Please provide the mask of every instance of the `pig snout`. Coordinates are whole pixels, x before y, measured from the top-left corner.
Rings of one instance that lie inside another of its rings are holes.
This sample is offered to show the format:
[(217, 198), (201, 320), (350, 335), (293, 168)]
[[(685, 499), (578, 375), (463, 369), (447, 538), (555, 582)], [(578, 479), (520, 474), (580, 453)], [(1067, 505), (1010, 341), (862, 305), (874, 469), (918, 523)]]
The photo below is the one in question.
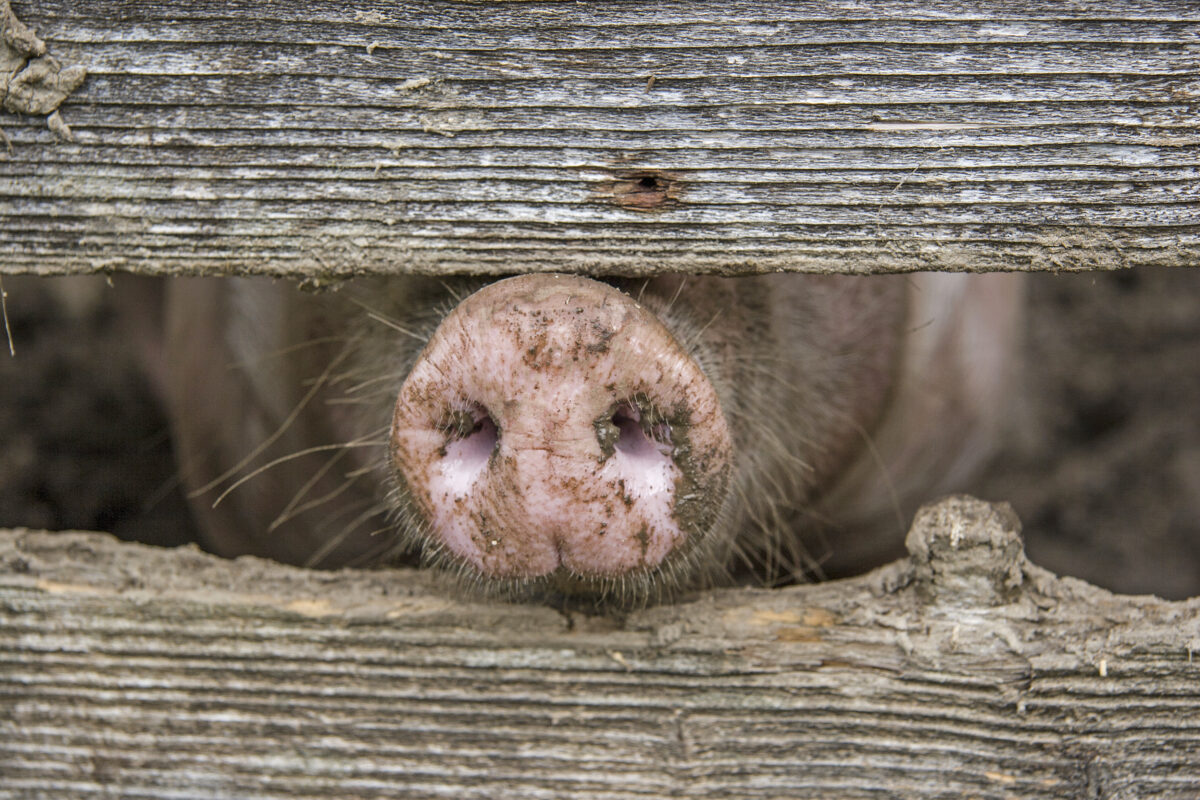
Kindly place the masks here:
[(684, 557), (714, 524), (729, 492), (732, 457), (731, 434), (715, 389), (694, 358), (654, 315), (619, 290), (594, 280), (560, 275), (524, 275), (487, 285), (458, 304), (439, 324), (398, 392), (389, 442), (391, 468), (416, 512), (426, 545), (490, 578), (524, 579), (560, 573), (586, 579), (602, 579), (661, 568), (671, 560)]

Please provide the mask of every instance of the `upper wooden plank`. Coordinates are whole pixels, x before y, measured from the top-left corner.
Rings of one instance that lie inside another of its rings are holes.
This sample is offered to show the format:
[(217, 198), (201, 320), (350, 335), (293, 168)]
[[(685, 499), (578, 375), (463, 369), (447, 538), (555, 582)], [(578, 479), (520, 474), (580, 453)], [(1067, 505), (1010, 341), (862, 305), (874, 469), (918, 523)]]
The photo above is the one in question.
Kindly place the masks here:
[(965, 4), (932, 0), (778, 4), (693, 2), (665, 4), (468, 3), (102, 2), (95, 0), (20, 0), (12, 8), (57, 58), (85, 66), (89, 77), (62, 105), (57, 134), (39, 118), (0, 113), (9, 148), (0, 150), (0, 270), (50, 273), (121, 268), (146, 272), (247, 272), (316, 277), (355, 272), (507, 272), (550, 269), (588, 272), (1104, 268), (1141, 264), (1200, 265), (1200, 6), (1188, 0)]

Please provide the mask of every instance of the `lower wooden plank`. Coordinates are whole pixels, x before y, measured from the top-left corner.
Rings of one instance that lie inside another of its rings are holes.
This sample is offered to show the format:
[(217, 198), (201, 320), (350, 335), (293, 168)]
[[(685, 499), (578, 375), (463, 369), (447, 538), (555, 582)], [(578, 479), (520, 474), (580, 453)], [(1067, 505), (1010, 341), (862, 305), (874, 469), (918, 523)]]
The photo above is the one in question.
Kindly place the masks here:
[(1060, 579), (1024, 561), (1012, 511), (957, 497), (921, 511), (908, 540), (913, 557), (857, 579), (781, 590), (717, 590), (634, 612), (600, 614), (455, 596), (432, 574), (412, 571), (312, 572), (248, 558), (225, 562), (189, 548), (170, 551), (126, 544), (98, 534), (7, 531), (0, 541), (0, 797), (578, 797), (601, 798), (671, 797), (1194, 798), (1200, 771), (1200, 599), (1171, 603), (1152, 597), (1117, 596), (1072, 579)]

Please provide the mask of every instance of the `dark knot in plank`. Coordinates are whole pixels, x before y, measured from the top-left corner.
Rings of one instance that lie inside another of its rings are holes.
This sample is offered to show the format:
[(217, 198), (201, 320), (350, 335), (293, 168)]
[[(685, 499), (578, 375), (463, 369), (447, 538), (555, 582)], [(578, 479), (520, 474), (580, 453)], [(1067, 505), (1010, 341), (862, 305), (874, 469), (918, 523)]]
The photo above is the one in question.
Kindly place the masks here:
[(598, 188), (597, 195), (610, 200), (623, 208), (642, 211), (653, 211), (668, 208), (677, 205), (683, 189), (683, 183), (678, 176), (661, 170), (636, 170), (617, 173), (612, 181), (603, 182)]

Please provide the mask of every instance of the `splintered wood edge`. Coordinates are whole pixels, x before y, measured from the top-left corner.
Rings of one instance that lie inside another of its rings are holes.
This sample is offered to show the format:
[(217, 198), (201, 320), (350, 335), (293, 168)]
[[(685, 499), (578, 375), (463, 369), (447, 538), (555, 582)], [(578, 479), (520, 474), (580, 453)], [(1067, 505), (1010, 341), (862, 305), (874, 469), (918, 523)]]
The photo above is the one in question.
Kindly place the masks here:
[[(191, 546), (167, 549), (122, 542), (104, 533), (0, 531), (0, 596), (52, 607), (108, 607), (138, 614), (153, 605), (154, 615), (168, 625), (175, 608), (183, 620), (201, 614), (293, 620), (297, 625), (377, 625), (434, 630), (485, 646), (491, 643), (578, 641), (592, 631), (608, 646), (621, 643), (634, 649), (780, 647), (790, 658), (807, 649), (813, 657), (836, 658), (847, 643), (890, 645), (893, 664), (959, 665), (965, 669), (1004, 654), (1004, 660), (1046, 658), (1076, 668), (1107, 659), (1109, 666), (1151, 651), (1187, 664), (1200, 649), (1200, 597), (1175, 603), (1152, 596), (1119, 596), (1076, 579), (1056, 576), (1024, 559), (1016, 520), (1009, 508), (957, 496), (921, 509), (908, 538), (911, 557), (857, 578), (781, 589), (719, 589), (686, 595), (675, 602), (633, 611), (586, 612), (468, 597), (433, 572), (409, 569), (312, 571), (251, 557), (225, 561)], [(1059, 628), (1070, 636), (1046, 636), (1049, 628)]]
[(449, 594), (433, 575), (408, 570), (313, 572), (250, 558), (222, 561), (190, 547), (164, 551), (89, 533), (0, 532), (0, 771), (12, 796), (92, 797), (96, 795), (279, 798), (496, 797), (861, 797), (868, 796), (1026, 798), (1056, 796), (1193, 798), (1200, 769), (1200, 598), (1181, 602), (1115, 595), (1026, 563), (1012, 510), (959, 496), (921, 510), (909, 536), (910, 558), (852, 580), (777, 590), (717, 590), (624, 615), (570, 613), (546, 607), (471, 600)]

